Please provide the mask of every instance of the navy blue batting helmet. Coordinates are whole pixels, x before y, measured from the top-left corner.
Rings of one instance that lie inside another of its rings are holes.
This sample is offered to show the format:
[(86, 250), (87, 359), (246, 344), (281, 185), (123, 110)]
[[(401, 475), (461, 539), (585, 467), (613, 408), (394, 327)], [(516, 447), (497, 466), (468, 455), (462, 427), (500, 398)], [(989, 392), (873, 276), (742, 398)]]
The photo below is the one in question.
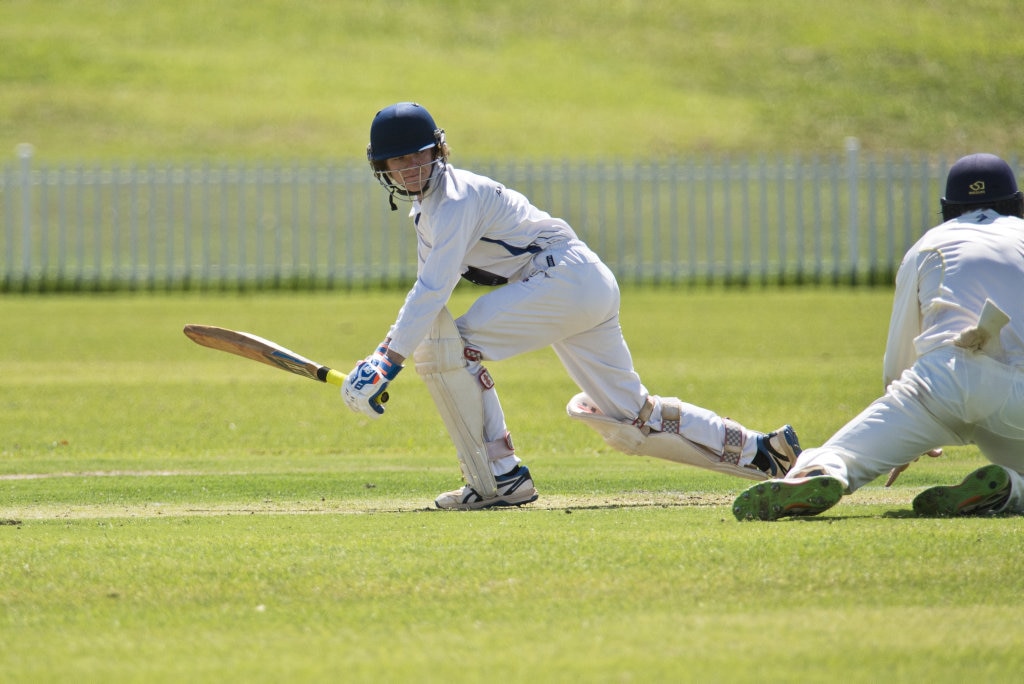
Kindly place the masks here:
[(438, 128), (429, 112), (419, 104), (408, 102), (400, 102), (380, 110), (375, 116), (371, 125), (370, 142), (367, 148), (367, 159), (372, 163), (419, 152), (441, 144), (443, 140), (443, 131)]

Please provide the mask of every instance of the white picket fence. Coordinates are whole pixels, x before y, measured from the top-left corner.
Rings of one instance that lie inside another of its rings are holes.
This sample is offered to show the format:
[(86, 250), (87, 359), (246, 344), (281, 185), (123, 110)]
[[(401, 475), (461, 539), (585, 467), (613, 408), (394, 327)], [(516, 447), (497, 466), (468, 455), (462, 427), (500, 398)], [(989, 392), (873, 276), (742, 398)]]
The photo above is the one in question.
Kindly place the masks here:
[[(20, 147), (18, 157), (0, 169), (0, 291), (153, 289), (348, 288), (411, 284), (415, 276), (415, 238), (403, 203), (395, 213), (365, 164), (44, 164), (33, 158), (29, 147)], [(546, 161), (469, 162), (464, 165), (525, 193), (539, 207), (566, 220), (607, 261), (623, 283), (683, 284), (834, 283), (889, 283), (903, 251), (939, 219), (939, 203), (949, 159), (924, 156), (877, 156), (861, 152), (851, 140), (844, 152), (835, 155), (717, 156), (656, 161), (570, 162)]]

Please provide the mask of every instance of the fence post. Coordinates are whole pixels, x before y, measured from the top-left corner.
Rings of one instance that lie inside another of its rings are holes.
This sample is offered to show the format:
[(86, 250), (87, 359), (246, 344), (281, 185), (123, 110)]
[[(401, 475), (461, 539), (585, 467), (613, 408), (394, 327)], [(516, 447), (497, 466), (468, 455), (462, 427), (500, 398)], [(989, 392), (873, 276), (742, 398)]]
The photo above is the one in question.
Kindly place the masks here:
[(31, 162), (34, 151), (33, 146), (29, 143), (21, 143), (16, 146), (16, 153), (20, 160), (20, 172), (22, 212), (22, 275), (23, 285), (27, 287), (31, 278), (32, 254), (32, 201), (31, 178)]
[(850, 282), (856, 285), (858, 277), (859, 249), (859, 219), (858, 210), (859, 202), (858, 193), (859, 179), (858, 164), (859, 140), (855, 137), (847, 137), (845, 143), (848, 171), (849, 231), (850, 261), (851, 266), (850, 277)]

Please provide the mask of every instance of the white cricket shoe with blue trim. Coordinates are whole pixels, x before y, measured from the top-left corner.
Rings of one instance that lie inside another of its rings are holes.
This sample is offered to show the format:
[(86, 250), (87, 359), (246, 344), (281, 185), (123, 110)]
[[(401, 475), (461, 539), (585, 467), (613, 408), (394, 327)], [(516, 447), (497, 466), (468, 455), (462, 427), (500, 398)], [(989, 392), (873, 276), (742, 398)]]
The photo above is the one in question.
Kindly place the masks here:
[(529, 470), (525, 465), (520, 464), (510, 472), (496, 477), (497, 493), (495, 497), (484, 499), (468, 484), (459, 489), (443, 493), (436, 498), (435, 507), (446, 510), (474, 510), (498, 507), (521, 506), (535, 501), (539, 497)]

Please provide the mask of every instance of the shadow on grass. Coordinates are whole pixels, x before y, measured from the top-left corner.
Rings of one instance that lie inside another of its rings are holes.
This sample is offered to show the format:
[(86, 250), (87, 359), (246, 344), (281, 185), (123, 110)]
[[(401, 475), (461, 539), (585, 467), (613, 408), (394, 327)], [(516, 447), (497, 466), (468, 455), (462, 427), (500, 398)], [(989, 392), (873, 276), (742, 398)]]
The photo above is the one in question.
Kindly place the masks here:
[(891, 511), (884, 513), (882, 517), (889, 518), (902, 518), (923, 519), (960, 520), (969, 518), (976, 519), (994, 519), (1013, 518), (1020, 517), (1020, 514), (1010, 513), (1003, 513), (989, 512), (976, 515), (971, 515), (951, 516), (934, 514), (930, 515), (919, 514), (911, 510), (901, 510), (897, 511)]

